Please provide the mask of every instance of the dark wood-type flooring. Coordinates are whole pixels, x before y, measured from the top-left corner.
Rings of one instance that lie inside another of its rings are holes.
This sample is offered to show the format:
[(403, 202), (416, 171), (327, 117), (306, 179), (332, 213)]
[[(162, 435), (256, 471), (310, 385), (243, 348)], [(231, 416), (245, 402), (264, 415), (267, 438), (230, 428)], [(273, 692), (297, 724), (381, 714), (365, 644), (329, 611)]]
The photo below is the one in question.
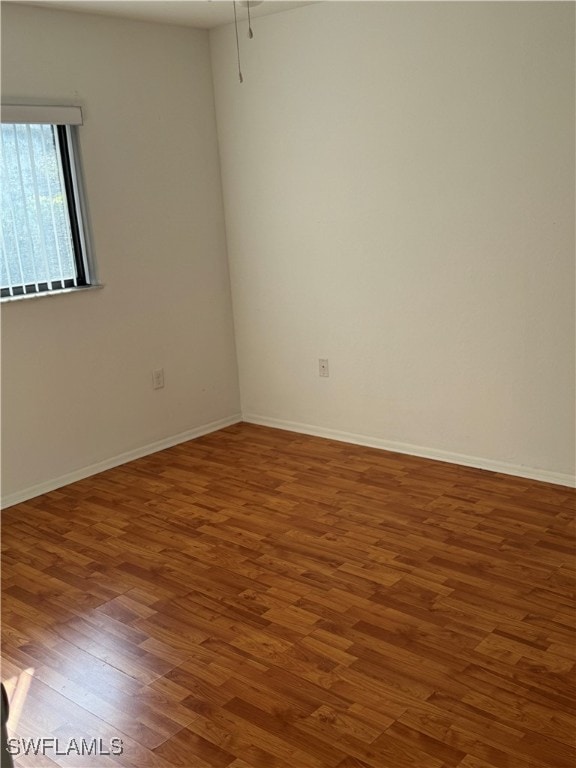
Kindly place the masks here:
[(57, 737), (60, 750), (80, 741), (122, 739), (123, 754), (80, 757), (76, 754), (19, 757), (16, 765), (157, 768), (565, 768), (575, 767), (574, 491), (567, 488), (242, 423), (95, 476), (3, 511), (3, 678), (12, 694), (17, 737)]

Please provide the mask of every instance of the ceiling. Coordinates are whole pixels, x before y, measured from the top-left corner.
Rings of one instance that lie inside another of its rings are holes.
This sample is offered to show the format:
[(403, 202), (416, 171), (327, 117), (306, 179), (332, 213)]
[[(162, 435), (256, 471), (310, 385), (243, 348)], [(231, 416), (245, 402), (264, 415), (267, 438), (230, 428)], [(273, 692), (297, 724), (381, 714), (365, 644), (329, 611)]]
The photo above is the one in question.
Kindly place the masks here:
[[(13, 4), (37, 6), (77, 12), (116, 16), (147, 21), (182, 25), (206, 29), (233, 22), (234, 18), (233, 2), (229, 0), (11, 0)], [(250, 1), (250, 12), (252, 18), (276, 13), (311, 4), (310, 2), (296, 2), (281, 0), (268, 0), (259, 3), (254, 0)], [(238, 18), (244, 20), (247, 16), (246, 2), (238, 1), (237, 6)]]

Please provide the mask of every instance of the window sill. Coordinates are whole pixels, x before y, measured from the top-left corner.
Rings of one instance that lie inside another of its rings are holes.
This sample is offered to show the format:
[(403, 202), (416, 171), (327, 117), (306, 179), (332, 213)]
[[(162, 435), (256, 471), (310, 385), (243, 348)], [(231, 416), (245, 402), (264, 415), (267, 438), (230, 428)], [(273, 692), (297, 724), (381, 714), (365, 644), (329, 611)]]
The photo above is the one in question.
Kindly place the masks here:
[(69, 288), (46, 291), (38, 293), (25, 294), (13, 296), (8, 296), (0, 298), (0, 303), (9, 303), (24, 300), (30, 300), (44, 298), (58, 295), (73, 294), (101, 289), (104, 285), (98, 284), (93, 285)]

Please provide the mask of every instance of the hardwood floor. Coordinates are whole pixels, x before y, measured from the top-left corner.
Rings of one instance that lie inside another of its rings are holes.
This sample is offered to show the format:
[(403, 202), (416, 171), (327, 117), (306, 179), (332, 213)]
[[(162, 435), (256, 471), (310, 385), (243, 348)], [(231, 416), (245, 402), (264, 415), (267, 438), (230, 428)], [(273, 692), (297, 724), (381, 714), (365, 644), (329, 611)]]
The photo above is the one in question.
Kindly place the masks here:
[[(57, 746), (44, 749), (46, 756), (18, 756), (20, 766), (126, 766), (146, 768), (575, 768), (574, 490), (251, 425), (242, 424), (133, 462), (3, 511), (3, 678), (13, 697), (12, 725), (18, 738), (58, 738)], [(122, 754), (79, 756), (82, 740), (100, 739), (99, 752), (114, 751), (113, 738), (122, 739)]]

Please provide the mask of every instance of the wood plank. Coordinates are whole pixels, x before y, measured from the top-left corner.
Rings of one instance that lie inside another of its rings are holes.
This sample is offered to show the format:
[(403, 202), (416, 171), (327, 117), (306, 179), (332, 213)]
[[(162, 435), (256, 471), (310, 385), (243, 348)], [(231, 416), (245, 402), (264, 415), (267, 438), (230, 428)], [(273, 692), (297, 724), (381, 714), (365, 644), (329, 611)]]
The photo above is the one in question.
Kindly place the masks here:
[[(3, 675), (14, 698), (20, 673), (35, 669), (15, 735), (24, 738), (123, 738), (123, 754), (102, 756), (98, 765), (152, 768), (570, 768), (576, 763), (575, 492), (567, 488), (240, 423), (60, 489), (3, 511)], [(76, 766), (79, 759), (51, 754), (19, 758), (21, 766)]]

